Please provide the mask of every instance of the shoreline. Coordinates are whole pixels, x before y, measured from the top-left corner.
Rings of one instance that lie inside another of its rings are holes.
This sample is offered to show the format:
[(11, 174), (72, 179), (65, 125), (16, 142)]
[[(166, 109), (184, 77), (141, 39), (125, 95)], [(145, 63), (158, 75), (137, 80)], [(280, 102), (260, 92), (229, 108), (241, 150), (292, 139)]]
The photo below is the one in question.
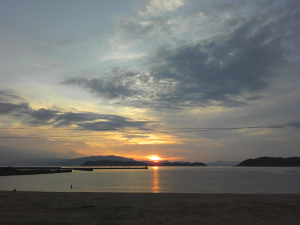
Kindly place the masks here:
[(106, 193), (98, 192), (42, 192), (20, 191), (0, 191), (0, 213), (2, 224), (238, 224), (242, 225), (251, 224), (299, 224), (300, 218), (300, 194), (220, 194), (184, 193), (118, 193), (110, 192)]
[(66, 169), (57, 169), (53, 170), (49, 169), (30, 169), (22, 170), (14, 169), (10, 169), (8, 170), (0, 170), (0, 177), (3, 176), (7, 176), (30, 175), (40, 175), (45, 174), (62, 173), (68, 173), (72, 172), (72, 170)]

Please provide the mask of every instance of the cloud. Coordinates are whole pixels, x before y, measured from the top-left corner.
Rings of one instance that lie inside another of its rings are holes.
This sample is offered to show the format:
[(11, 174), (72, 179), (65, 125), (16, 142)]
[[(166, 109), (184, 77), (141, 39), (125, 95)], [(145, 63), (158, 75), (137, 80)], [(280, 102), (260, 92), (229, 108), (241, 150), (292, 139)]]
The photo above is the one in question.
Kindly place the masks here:
[[(87, 129), (104, 129), (113, 130), (127, 128), (135, 128), (140, 129), (147, 125), (152, 125), (155, 121), (143, 121), (135, 120), (127, 117), (117, 116), (119, 115), (102, 114), (87, 112), (78, 111), (73, 109), (76, 112), (66, 112), (62, 109), (57, 108), (47, 109), (44, 108), (34, 109), (27, 103), (8, 103), (0, 102), (0, 115), (10, 115), (22, 117), (27, 118), (21, 123), (28, 124), (34, 126), (44, 126), (65, 127), (69, 126), (74, 125), (80, 128)], [(112, 78), (115, 80), (118, 80), (118, 76), (120, 71), (124, 72), (124, 70), (120, 70), (119, 68), (115, 68), (110, 72), (116, 75)], [(125, 71), (122, 75), (122, 79), (124, 75), (129, 78), (135, 77), (137, 75), (131, 72)], [(20, 99), (16, 95), (9, 94), (14, 98)], [(117, 98), (121, 96), (121, 94), (116, 94)]]
[(157, 14), (161, 13), (168, 12), (176, 11), (178, 8), (183, 6), (187, 4), (188, 1), (184, 0), (150, 0), (148, 5), (146, 7), (146, 12), (141, 12), (141, 14)]
[(113, 130), (127, 128), (142, 128), (147, 125), (155, 122), (151, 121), (139, 121), (131, 119), (131, 118), (114, 115), (99, 114), (95, 113), (87, 112), (75, 112), (77, 113), (69, 112), (62, 112), (57, 110), (45, 109), (41, 108), (43, 109), (35, 110), (29, 114), (32, 117), (23, 123), (36, 126), (45, 125), (51, 125), (57, 128), (60, 127), (67, 127), (73, 125), (75, 125), (80, 128), (87, 129), (96, 129)]
[(150, 125), (154, 123), (154, 121), (136, 121), (129, 118), (113, 115), (98, 115), (98, 118), (103, 121), (96, 121), (91, 123), (87, 123), (77, 124), (81, 127), (85, 129), (119, 129), (128, 128), (128, 127), (141, 129), (147, 125)]
[(135, 83), (135, 79), (131, 78), (138, 76), (140, 72), (135, 72), (118, 68), (117, 67), (112, 69), (106, 78), (96, 78), (92, 79), (82, 78), (70, 78), (65, 80), (62, 84), (67, 85), (78, 86), (98, 96), (109, 100), (118, 98), (122, 99), (138, 95), (140, 91), (134, 87)]
[[(160, 37), (163, 36), (167, 36), (173, 33), (173, 28), (177, 26), (174, 24), (171, 18), (166, 16), (157, 16), (155, 17), (142, 19), (138, 18), (127, 18), (120, 21), (118, 25), (118, 29), (120, 33), (119, 35), (120, 35), (127, 38), (127, 40), (134, 40), (135, 42), (140, 39), (144, 39), (145, 38), (150, 39), (155, 36), (155, 38), (162, 38)], [(155, 35), (159, 33), (159, 37)]]
[[(293, 5), (293, 9), (289, 4), (277, 5), (275, 4), (264, 10), (253, 11), (244, 17), (236, 16), (227, 18), (219, 34), (189, 42), (179, 42), (175, 44), (165, 44), (156, 48), (144, 58), (144, 72), (133, 72), (128, 69), (118, 69), (111, 73), (105, 78), (96, 78), (92, 79), (82, 78), (71, 78), (62, 83), (68, 85), (76, 85), (101, 98), (107, 100), (112, 104), (124, 106), (153, 108), (163, 110), (216, 105), (230, 107), (242, 106), (264, 97), (262, 93), (280, 77), (285, 76), (283, 70), (297, 64), (299, 60), (297, 48), (293, 48), (299, 45), (298, 37), (300, 33), (298, 28), (300, 15), (299, 5)], [(137, 20), (129, 20), (128, 24), (123, 24), (124, 32), (132, 33), (135, 37), (146, 36), (155, 30), (157, 25), (163, 27), (168, 17), (154, 17), (146, 23)], [(245, 7), (245, 2), (237, 7)], [(254, 3), (255, 7), (258, 7), (258, 3)], [(159, 18), (163, 20), (155, 20)]]
[(25, 123), (27, 123), (31, 125), (49, 125), (53, 124), (54, 121), (52, 121), (60, 112), (56, 110), (51, 110), (42, 108), (38, 110), (33, 110), (30, 114), (31, 117), (35, 119), (34, 120), (30, 119), (30, 120)]
[(188, 102), (206, 104), (220, 103), (229, 106), (244, 104), (245, 102), (239, 99), (247, 94), (255, 94), (267, 87), (274, 77), (276, 69), (287, 65), (287, 60), (286, 56), (288, 52), (283, 45), (283, 40), (278, 33), (274, 33), (273, 24), (261, 25), (262, 21), (258, 18), (252, 18), (240, 26), (231, 33), (210, 38), (206, 40), (173, 48), (164, 47), (156, 51), (153, 55), (151, 61), (151, 70), (150, 74), (157, 83), (162, 82), (173, 83), (167, 94), (158, 94), (158, 100), (164, 102), (170, 102), (177, 104)]
[(133, 85), (132, 83), (125, 80), (121, 82), (116, 81), (109, 79), (93, 79), (89, 80), (85, 78), (71, 78), (61, 83), (63, 84), (77, 86), (81, 87), (86, 90), (98, 96), (100, 96), (106, 99), (123, 98), (129, 97), (138, 94), (138, 91), (133, 89), (131, 86)]
[[(123, 99), (117, 103), (138, 107), (178, 108), (188, 106), (222, 105), (230, 107), (244, 105), (250, 100), (261, 98), (259, 93), (270, 85), (276, 78), (276, 69), (289, 65), (288, 57), (291, 51), (286, 45), (295, 40), (290, 38), (290, 33), (294, 30), (296, 15), (292, 19), (290, 14), (278, 14), (275, 18), (270, 12), (254, 14), (247, 19), (243, 19), (239, 25), (234, 24), (232, 31), (188, 44), (173, 46), (163, 46), (154, 51), (148, 59), (149, 72), (139, 77), (135, 73), (130, 78), (122, 75), (105, 82), (100, 79), (88, 80), (84, 78), (67, 80), (64, 84), (76, 84), (101, 97), (109, 99)], [(139, 88), (142, 83), (144, 88)]]
[(0, 90), (0, 115), (9, 114), (13, 114), (17, 116), (20, 114), (18, 113), (27, 113), (31, 111), (31, 108), (30, 108), (28, 103), (14, 103), (14, 101), (24, 100), (24, 99), (20, 97), (9, 91)]
[(24, 99), (16, 95), (11, 93), (12, 92), (1, 90), (0, 91), (0, 99), (1, 101), (6, 100), (12, 99), (16, 100), (15, 99), (19, 100), (23, 100)]
[(21, 113), (27, 113), (31, 110), (28, 103), (12, 104), (14, 103), (6, 103), (0, 102), (0, 115), (16, 113), (16, 114)]

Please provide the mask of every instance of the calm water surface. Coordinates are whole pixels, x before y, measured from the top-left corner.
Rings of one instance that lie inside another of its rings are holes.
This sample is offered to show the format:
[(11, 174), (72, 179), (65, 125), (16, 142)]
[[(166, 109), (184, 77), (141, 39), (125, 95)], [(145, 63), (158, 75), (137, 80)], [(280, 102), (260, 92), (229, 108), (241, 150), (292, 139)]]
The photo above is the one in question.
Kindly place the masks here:
[[(300, 193), (300, 168), (268, 168), (222, 167), (149, 167), (149, 170), (128, 170), (124, 169), (116, 170), (94, 170), (93, 172), (79, 171), (74, 171), (70, 173), (35, 175), (13, 176), (4, 176), (0, 177), (0, 190), (37, 191), (64, 192), (152, 192), (161, 193), (165, 192), (176, 193)], [(72, 183), (73, 188), (70, 187)]]

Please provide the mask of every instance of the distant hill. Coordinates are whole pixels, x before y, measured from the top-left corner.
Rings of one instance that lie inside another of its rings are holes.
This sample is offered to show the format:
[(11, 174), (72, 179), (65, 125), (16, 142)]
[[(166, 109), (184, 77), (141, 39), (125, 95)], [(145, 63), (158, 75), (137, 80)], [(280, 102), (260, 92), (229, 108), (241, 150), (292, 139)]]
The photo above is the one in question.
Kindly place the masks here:
[(300, 167), (300, 158), (298, 157), (283, 158), (277, 157), (259, 157), (261, 158), (252, 159), (248, 159), (238, 164), (237, 166), (244, 166), (265, 167)]
[(111, 156), (99, 156), (83, 157), (75, 159), (70, 159), (62, 161), (56, 163), (57, 166), (79, 166), (83, 164), (88, 161), (97, 161), (102, 160), (119, 161), (136, 161), (131, 158), (127, 158), (119, 156), (109, 155)]
[(241, 162), (237, 161), (225, 161), (217, 160), (219, 161), (208, 163), (205, 164), (208, 166), (235, 166), (239, 164)]
[(126, 161), (104, 160), (100, 160), (96, 161), (87, 161), (83, 164), (80, 166), (146, 166), (146, 164), (142, 162), (134, 161)]

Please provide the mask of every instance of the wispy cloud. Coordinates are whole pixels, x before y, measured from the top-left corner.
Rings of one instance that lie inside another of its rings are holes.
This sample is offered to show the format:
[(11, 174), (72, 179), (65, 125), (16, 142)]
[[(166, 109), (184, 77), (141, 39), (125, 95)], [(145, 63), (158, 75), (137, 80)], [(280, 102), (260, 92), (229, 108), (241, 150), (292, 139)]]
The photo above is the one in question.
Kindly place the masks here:
[(178, 8), (183, 6), (187, 4), (189, 2), (186, 0), (150, 0), (147, 6), (146, 7), (146, 11), (142, 12), (139, 13), (144, 14), (148, 14), (153, 15), (166, 12), (176, 11)]
[(2, 101), (14, 99), (15, 100), (24, 100), (23, 98), (14, 94), (9, 91), (5, 90), (0, 90), (0, 100)]

